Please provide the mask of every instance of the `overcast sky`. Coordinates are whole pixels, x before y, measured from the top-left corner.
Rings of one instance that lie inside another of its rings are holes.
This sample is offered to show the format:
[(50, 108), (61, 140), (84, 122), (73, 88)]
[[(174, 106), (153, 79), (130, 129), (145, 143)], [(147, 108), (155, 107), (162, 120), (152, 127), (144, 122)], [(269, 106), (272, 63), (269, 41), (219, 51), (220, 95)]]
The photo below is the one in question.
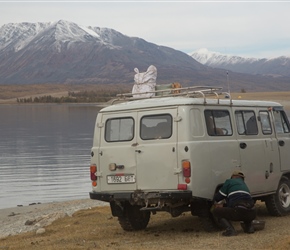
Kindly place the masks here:
[(80, 25), (115, 29), (125, 35), (132, 37), (138, 37), (155, 44), (167, 46), (188, 53), (204, 48), (225, 54), (262, 58), (268, 57), (290, 56), (290, 1), (218, 1), (89, 1), (0, 1), (0, 26), (8, 23), (31, 22), (46, 22), (62, 20), (71, 21)]

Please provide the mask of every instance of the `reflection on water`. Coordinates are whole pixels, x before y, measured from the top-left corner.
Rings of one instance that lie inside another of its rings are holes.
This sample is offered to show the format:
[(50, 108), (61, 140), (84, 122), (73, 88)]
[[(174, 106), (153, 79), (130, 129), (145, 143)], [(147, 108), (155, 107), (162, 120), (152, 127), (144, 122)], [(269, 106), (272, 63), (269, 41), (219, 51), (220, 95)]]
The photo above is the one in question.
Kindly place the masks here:
[(10, 207), (14, 207), (18, 205), (27, 205), (31, 203), (56, 201), (83, 198), (89, 198), (88, 194), (91, 189), (91, 185), (89, 175), (90, 151), (92, 144), (94, 125), (97, 113), (100, 109), (91, 105), (0, 105), (0, 208)]

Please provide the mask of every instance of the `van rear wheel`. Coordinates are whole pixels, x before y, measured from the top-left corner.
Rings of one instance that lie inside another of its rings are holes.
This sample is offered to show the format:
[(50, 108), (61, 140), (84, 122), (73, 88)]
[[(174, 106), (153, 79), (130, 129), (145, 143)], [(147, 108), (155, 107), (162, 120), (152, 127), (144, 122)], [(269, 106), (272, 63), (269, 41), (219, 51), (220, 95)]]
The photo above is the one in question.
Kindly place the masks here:
[(265, 201), (267, 209), (270, 214), (274, 216), (282, 216), (286, 215), (290, 213), (290, 180), (286, 177), (282, 177), (279, 183), (277, 190), (275, 194), (269, 196)]
[(150, 211), (140, 211), (141, 207), (142, 206), (137, 206), (135, 205), (133, 206), (129, 204), (125, 204), (127, 205), (124, 208), (124, 215), (120, 216), (118, 216), (118, 219), (119, 223), (123, 229), (123, 230), (128, 231), (132, 231), (141, 230), (146, 228), (149, 222), (150, 218)]

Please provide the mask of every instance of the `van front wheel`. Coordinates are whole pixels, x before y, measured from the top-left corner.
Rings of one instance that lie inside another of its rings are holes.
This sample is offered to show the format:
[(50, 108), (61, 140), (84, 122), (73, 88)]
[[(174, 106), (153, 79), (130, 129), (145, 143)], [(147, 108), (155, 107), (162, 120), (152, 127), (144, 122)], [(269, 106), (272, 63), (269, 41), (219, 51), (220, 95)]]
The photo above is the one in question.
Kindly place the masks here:
[(149, 222), (150, 218), (150, 211), (140, 211), (141, 206), (126, 204), (124, 208), (124, 215), (120, 216), (118, 216), (118, 219), (119, 223), (123, 229), (123, 230), (128, 231), (132, 231), (141, 230), (146, 228)]
[(288, 178), (286, 177), (282, 177), (279, 183), (278, 188), (275, 194), (269, 196), (265, 201), (267, 209), (270, 214), (274, 216), (282, 216), (286, 215), (290, 213), (290, 182)]

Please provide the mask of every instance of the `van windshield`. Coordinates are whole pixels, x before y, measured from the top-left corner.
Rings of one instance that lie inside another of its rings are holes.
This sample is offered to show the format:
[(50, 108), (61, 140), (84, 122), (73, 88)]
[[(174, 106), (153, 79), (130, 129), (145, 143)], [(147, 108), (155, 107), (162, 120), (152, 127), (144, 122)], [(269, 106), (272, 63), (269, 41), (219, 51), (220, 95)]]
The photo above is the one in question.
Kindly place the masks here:
[(275, 110), (273, 113), (274, 115), (276, 131), (278, 133), (289, 133), (290, 131), (289, 126), (287, 120), (287, 118), (284, 112), (284, 111)]

